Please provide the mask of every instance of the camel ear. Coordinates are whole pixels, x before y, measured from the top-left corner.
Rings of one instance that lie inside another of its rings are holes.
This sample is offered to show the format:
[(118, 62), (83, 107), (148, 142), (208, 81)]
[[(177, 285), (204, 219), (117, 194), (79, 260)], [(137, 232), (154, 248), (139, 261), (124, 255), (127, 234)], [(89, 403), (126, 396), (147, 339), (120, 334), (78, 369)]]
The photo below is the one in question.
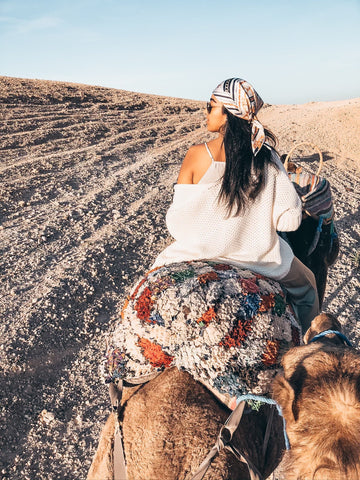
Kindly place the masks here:
[(291, 423), (296, 421), (294, 413), (294, 409), (295, 393), (292, 387), (288, 381), (282, 375), (278, 375), (274, 380), (272, 387), (272, 395), (274, 399), (280, 406), (287, 423)]
[(304, 344), (308, 344), (312, 338), (314, 338), (318, 334), (326, 330), (334, 330), (341, 331), (341, 325), (334, 315), (327, 313), (321, 313), (312, 320), (310, 328), (307, 331), (304, 336)]

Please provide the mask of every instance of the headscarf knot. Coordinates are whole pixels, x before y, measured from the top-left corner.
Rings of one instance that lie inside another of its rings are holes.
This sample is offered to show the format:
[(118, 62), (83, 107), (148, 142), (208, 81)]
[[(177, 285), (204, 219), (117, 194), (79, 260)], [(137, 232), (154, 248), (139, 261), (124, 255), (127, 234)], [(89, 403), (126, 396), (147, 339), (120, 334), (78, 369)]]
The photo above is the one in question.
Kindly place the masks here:
[(237, 78), (232, 78), (224, 81), (217, 86), (212, 93), (216, 99), (223, 103), (225, 108), (232, 114), (240, 118), (249, 121), (252, 125), (251, 142), (254, 156), (259, 152), (265, 142), (265, 133), (263, 125), (256, 119), (256, 115), (263, 105), (263, 102), (261, 98), (252, 86), (245, 80)]

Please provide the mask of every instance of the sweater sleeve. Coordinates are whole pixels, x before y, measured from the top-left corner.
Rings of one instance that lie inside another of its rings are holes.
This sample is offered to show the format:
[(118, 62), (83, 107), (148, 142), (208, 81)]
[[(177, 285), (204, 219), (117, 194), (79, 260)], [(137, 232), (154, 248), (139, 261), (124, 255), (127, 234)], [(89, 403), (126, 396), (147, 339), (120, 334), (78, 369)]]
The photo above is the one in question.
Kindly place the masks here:
[(276, 173), (276, 177), (274, 187), (274, 196), (273, 219), (277, 231), (294, 231), (300, 226), (302, 218), (302, 207), (301, 200), (297, 193), (284, 168), (279, 159), (277, 162), (278, 169)]

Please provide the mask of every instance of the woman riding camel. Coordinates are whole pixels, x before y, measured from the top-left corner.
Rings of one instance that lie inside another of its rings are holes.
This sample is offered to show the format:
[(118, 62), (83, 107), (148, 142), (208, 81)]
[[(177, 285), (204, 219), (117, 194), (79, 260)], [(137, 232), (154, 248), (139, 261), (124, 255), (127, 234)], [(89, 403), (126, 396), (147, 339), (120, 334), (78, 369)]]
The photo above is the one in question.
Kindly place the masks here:
[(289, 245), (278, 235), (276, 231), (293, 231), (299, 227), (302, 217), (301, 201), (288, 177), (275, 149), (276, 137), (257, 120), (256, 115), (264, 103), (253, 87), (247, 81), (237, 78), (232, 78), (224, 81), (216, 87), (207, 106), (207, 129), (220, 135), (210, 142), (191, 147), (185, 156), (174, 190), (174, 198), (166, 216), (167, 228), (176, 241), (158, 255), (153, 267), (185, 261), (206, 259), (234, 264), (280, 282), (287, 292), (295, 313), (305, 333), (313, 318), (320, 312), (314, 274), (295, 257)]

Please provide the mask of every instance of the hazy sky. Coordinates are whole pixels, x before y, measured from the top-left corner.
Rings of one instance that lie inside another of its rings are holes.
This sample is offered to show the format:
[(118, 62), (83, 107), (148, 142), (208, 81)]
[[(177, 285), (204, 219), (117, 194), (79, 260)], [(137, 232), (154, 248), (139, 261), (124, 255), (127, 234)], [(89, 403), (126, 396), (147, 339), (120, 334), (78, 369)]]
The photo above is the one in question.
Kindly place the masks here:
[(235, 76), (246, 79), (253, 84), (265, 102), (280, 104), (318, 101), (341, 100), (360, 96), (360, 0), (218, 0), (127, 0), (0, 0), (0, 75), (77, 82), (169, 96), (206, 100), (215, 86), (226, 78)]

